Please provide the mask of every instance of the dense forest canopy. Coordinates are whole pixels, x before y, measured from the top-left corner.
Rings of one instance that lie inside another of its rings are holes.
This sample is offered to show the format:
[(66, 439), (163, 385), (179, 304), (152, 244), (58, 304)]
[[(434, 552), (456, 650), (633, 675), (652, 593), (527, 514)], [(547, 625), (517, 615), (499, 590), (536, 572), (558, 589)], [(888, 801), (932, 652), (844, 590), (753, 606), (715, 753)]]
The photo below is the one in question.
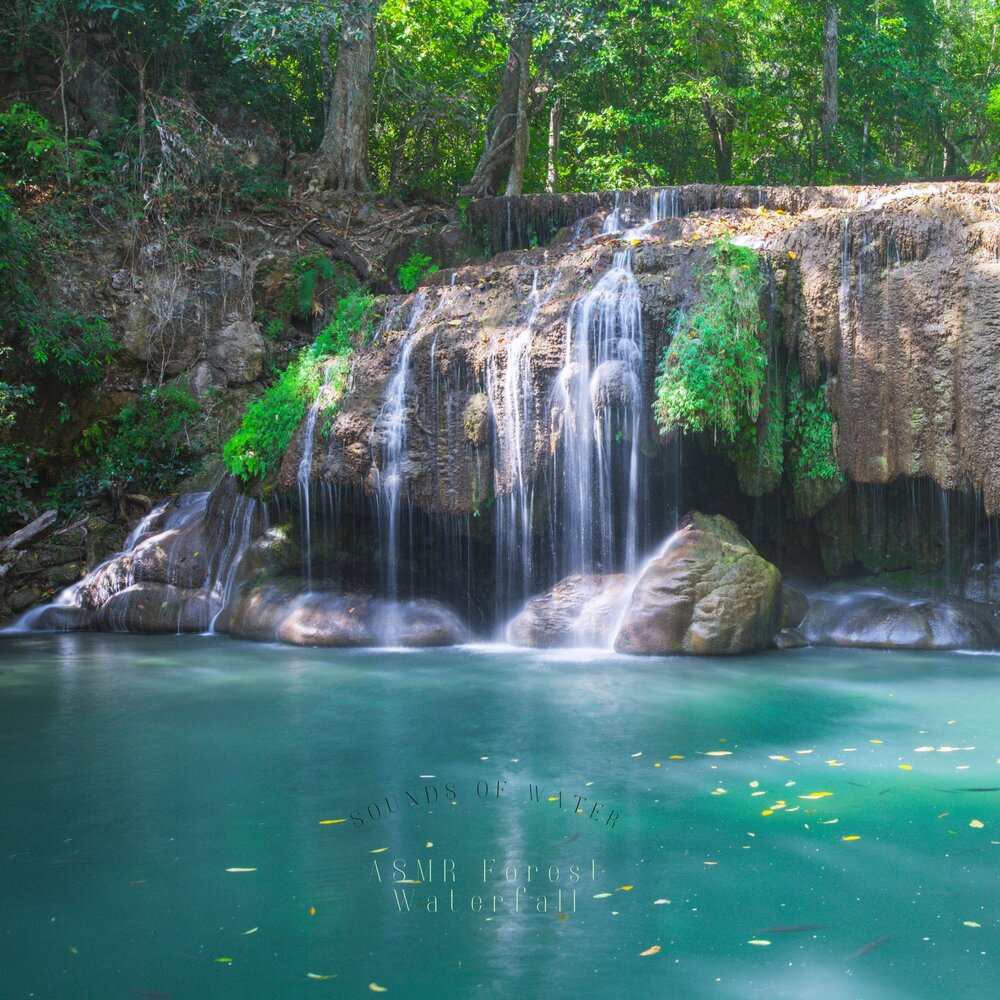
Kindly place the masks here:
[(241, 109), (269, 123), (285, 157), (324, 150), (317, 167), (331, 185), (444, 196), (553, 188), (577, 190), (715, 180), (754, 184), (871, 181), (967, 173), (989, 163), (997, 144), (989, 113), (998, 108), (997, 31), (1000, 15), (993, 0), (795, 0), (615, 0), (545, 0), (535, 3), (489, 0), (318, 0), (306, 3), (220, 0), (73, 0), (22, 0), (4, 21), (4, 98), (27, 102), (53, 119), (60, 133), (95, 135), (106, 150), (146, 171), (157, 167), (157, 122), (181, 94), (212, 121)]

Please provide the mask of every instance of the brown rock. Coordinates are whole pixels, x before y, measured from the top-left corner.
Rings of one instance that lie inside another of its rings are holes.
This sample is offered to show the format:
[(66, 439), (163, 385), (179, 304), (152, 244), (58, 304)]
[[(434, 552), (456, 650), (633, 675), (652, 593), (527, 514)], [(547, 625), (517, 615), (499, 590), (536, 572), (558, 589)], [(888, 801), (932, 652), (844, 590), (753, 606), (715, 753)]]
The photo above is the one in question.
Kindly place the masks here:
[(626, 653), (663, 654), (688, 653), (707, 655), (742, 653), (769, 648), (780, 621), (780, 574), (776, 567), (764, 560), (726, 517), (692, 514), (670, 539), (661, 555), (649, 563), (635, 588), (614, 645), (617, 651)]

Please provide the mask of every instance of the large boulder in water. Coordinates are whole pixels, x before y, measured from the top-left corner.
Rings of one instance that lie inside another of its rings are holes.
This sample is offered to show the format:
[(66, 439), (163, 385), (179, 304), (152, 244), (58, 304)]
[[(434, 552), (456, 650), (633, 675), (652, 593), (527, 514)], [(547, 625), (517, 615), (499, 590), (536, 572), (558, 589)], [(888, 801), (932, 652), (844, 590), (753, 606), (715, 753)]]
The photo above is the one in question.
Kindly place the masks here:
[(313, 591), (300, 594), (279, 583), (248, 589), (220, 618), (215, 627), (240, 637), (261, 641), (278, 641), (294, 645), (336, 647), (366, 647), (392, 645), (422, 647), (455, 645), (468, 639), (467, 629), (455, 613), (437, 600), (421, 599), (395, 602), (362, 594), (330, 591)]
[(530, 599), (520, 614), (511, 621), (507, 628), (507, 639), (513, 645), (543, 648), (578, 646), (610, 646), (614, 631), (628, 597), (629, 578), (621, 574), (568, 576), (549, 590)]
[(101, 630), (146, 633), (164, 633), (169, 634), (207, 631), (213, 615), (213, 608), (204, 592), (184, 589), (168, 584), (146, 583), (126, 588), (112, 595), (94, 614), (91, 627)]
[(735, 654), (765, 649), (771, 645), (781, 617), (781, 576), (777, 568), (762, 558), (728, 518), (694, 513), (668, 541), (662, 553), (649, 563), (635, 587), (613, 647), (619, 652), (646, 654)]
[(857, 590), (821, 594), (812, 598), (809, 613), (799, 628), (811, 644), (896, 649), (1000, 649), (1000, 627), (988, 608), (967, 602), (908, 597), (877, 590)]

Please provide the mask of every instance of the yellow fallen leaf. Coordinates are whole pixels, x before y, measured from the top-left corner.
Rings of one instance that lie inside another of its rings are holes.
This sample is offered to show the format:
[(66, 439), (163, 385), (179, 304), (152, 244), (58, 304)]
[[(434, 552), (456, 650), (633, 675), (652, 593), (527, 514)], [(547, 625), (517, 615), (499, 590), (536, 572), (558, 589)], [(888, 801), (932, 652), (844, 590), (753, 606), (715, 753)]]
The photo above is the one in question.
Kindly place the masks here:
[(773, 814), (774, 810), (770, 809), (766, 809), (761, 812), (762, 817), (763, 816), (769, 816)]
[(798, 798), (806, 800), (813, 800), (831, 796), (835, 793), (828, 791), (821, 791), (803, 795), (799, 795)]
[(748, 944), (758, 946), (768, 946), (772, 943), (770, 940), (762, 939), (752, 939), (748, 941)]
[(233, 873), (241, 873), (256, 872), (257, 868), (231, 867), (226, 869), (226, 872)]
[(661, 950), (661, 946), (655, 945), (640, 953), (640, 957), (645, 957), (654, 955), (658, 954)]
[(243, 932), (244, 936), (250, 935), (255, 933), (259, 930), (259, 926), (258, 926)]
[(777, 761), (788, 761), (791, 759), (785, 756), (775, 755), (769, 755), (769, 759)]
[(970, 821), (969, 825), (971, 828), (980, 829), (984, 828), (984, 823), (976, 819)]
[(630, 891), (635, 887), (632, 885), (624, 885), (619, 887), (614, 891)]
[(338, 824), (346, 822), (346, 819), (341, 818), (339, 819), (329, 819), (320, 821), (320, 825), (331, 825)]
[(855, 841), (861, 839), (860, 835), (849, 835), (842, 838), (843, 841)]
[(872, 739), (869, 741), (873, 744), (882, 744), (884, 740), (878, 739)]
[(425, 845), (426, 848), (431, 848), (434, 846), (432, 841), (427, 841)]
[(819, 821), (824, 825), (835, 824), (839, 822), (838, 818), (828, 820), (824, 821)]
[(899, 769), (906, 770), (911, 770), (913, 769), (911, 765), (901, 764), (900, 766), (899, 764)]
[(668, 759), (675, 760), (680, 760), (685, 759), (684, 755), (671, 755)]
[(389, 990), (385, 987), (381, 986), (374, 982), (368, 984), (369, 991), (378, 992), (386, 992)]
[(974, 928), (978, 928), (982, 926), (979, 923), (971, 921), (963, 921), (963, 925), (969, 927)]
[(548, 801), (552, 802), (554, 801), (558, 801), (559, 796), (550, 796), (549, 798), (548, 796)]
[(337, 977), (334, 975), (325, 975), (308, 972), (307, 974), (307, 978), (323, 981), (332, 979)]
[(797, 258), (797, 254), (793, 251), (789, 250), (788, 252), (788, 256), (792, 259), (796, 259)]
[(704, 755), (709, 756), (721, 756), (732, 755), (732, 751), (716, 750), (714, 751), (705, 752)]
[(316, 910), (315, 906), (310, 906), (308, 912), (310, 916), (315, 916), (317, 911)]
[(374, 849), (369, 852), (371, 853), (382, 853), (388, 850), (388, 847), (381, 847), (383, 848)]
[(726, 794), (726, 790), (722, 788), (717, 788), (709, 794), (716, 796), (722, 795)]

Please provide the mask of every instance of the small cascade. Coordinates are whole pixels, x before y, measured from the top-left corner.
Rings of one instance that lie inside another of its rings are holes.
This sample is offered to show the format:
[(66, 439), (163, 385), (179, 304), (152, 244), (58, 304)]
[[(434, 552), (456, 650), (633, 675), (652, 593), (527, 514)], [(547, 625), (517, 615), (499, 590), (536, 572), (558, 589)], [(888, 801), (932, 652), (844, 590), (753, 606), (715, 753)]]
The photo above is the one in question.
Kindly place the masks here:
[(529, 300), (530, 310), (517, 336), (488, 358), (486, 368), (486, 390), (494, 416), (494, 486), (496, 498), (494, 517), (496, 592), (496, 611), (500, 615), (529, 594), (534, 572), (534, 480), (528, 475), (527, 458), (534, 452), (533, 427), (538, 400), (531, 369), (531, 345), (538, 316), (543, 306), (553, 295), (559, 281), (558, 272), (543, 293), (538, 287), (538, 271), (534, 269)]
[(639, 525), (643, 522), (639, 477), (641, 439), (646, 407), (642, 388), (643, 354), (640, 289), (632, 271), (632, 250), (616, 251), (610, 268), (589, 293), (572, 305), (567, 322), (566, 358), (555, 392), (563, 423), (561, 444), (556, 456), (558, 495), (552, 510), (553, 526), (559, 542), (559, 574), (609, 572), (615, 569), (635, 572), (640, 548)]
[(397, 358), (394, 372), (388, 384), (384, 403), (373, 428), (373, 439), (377, 434), (381, 440), (381, 462), (376, 461), (375, 466), (379, 512), (380, 540), (385, 579), (385, 592), (392, 602), (399, 597), (399, 548), (401, 540), (400, 523), (403, 494), (405, 490), (404, 472), (409, 414), (408, 397), (411, 376), (410, 357), (417, 338), (414, 334), (423, 316), (426, 300), (425, 294), (421, 289), (414, 298), (407, 324), (406, 335)]
[(229, 479), (210, 493), (183, 494), (172, 502), (158, 505), (136, 525), (127, 538), (122, 550), (108, 559), (82, 579), (60, 593), (52, 603), (31, 610), (12, 627), (16, 630), (53, 629), (61, 630), (82, 629), (149, 632), (211, 632), (217, 619), (233, 598), (241, 562), (254, 537), (263, 529), (263, 508), (256, 500), (243, 496)]

